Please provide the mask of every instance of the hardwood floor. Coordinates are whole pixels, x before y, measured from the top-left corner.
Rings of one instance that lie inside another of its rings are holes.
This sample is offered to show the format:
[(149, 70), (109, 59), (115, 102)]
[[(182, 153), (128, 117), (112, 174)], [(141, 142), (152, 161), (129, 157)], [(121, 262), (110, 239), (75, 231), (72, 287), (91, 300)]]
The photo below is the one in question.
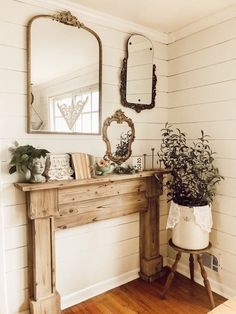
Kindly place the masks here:
[[(147, 283), (139, 279), (133, 281), (88, 300), (72, 307), (64, 310), (62, 314), (78, 314), (82, 313), (87, 314), (132, 314), (136, 313), (155, 314), (202, 314), (210, 311), (210, 305), (205, 288), (196, 283), (191, 282), (190, 280), (180, 274), (176, 273), (173, 283), (167, 294), (166, 299), (161, 300), (160, 296), (166, 279), (166, 277), (152, 283)], [(223, 303), (226, 299), (214, 293), (214, 297), (216, 305)]]

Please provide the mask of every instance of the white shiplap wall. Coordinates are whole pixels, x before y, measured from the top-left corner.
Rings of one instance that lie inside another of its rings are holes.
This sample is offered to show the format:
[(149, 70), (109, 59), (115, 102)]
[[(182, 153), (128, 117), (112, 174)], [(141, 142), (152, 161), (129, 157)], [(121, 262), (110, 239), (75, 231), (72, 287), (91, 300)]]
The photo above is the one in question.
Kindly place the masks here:
[[(8, 148), (15, 139), (21, 144), (29, 144), (46, 148), (54, 153), (80, 151), (102, 156), (105, 149), (101, 136), (30, 135), (26, 133), (26, 23), (34, 15), (52, 13), (51, 9), (46, 8), (42, 1), (16, 0), (0, 0), (1, 5), (0, 14), (0, 134), (1, 177), (0, 238), (0, 314), (28, 313), (27, 250), (27, 224), (24, 194), (16, 190), (12, 183), (19, 179), (17, 175), (8, 175), (8, 167), (9, 157)], [(56, 236), (57, 262), (57, 287), (63, 298), (63, 305), (66, 306), (101, 291), (136, 277), (139, 265), (138, 258), (138, 214), (58, 232)], [(91, 15), (86, 22), (83, 12), (83, 22), (96, 31), (102, 40), (103, 50), (103, 93), (102, 114), (103, 120), (121, 107), (119, 94), (120, 72), (123, 59), (125, 55), (125, 43), (133, 28), (128, 25), (126, 31), (123, 24), (121, 30), (113, 26), (107, 26), (95, 22), (97, 18), (93, 17), (94, 23), (90, 22)], [(160, 141), (160, 129), (168, 117), (167, 106), (167, 45), (157, 41), (153, 40), (158, 77), (157, 91), (157, 105), (155, 109), (137, 114), (128, 108), (123, 111), (134, 120), (136, 131), (136, 140), (133, 147), (133, 154), (149, 153), (151, 147), (158, 148)], [(166, 232), (161, 231), (161, 254), (167, 255), (167, 241)], [(167, 210), (164, 202), (162, 202), (161, 215), (161, 228), (164, 230)], [(154, 33), (146, 33), (147, 37), (152, 37)], [(80, 18), (79, 10), (75, 14)], [(163, 38), (159, 33), (158, 37)], [(107, 25), (112, 23), (108, 21)]]
[[(221, 269), (219, 273), (208, 271), (208, 275), (211, 280), (213, 289), (227, 297), (232, 296), (236, 294), (236, 207), (236, 84), (236, 18), (231, 16), (228, 20), (226, 19), (216, 24), (199, 30), (176, 41), (169, 45), (169, 120), (177, 125), (182, 130), (187, 132), (189, 138), (193, 139), (199, 136), (201, 128), (211, 136), (210, 143), (216, 153), (216, 163), (225, 179), (218, 187), (217, 194), (213, 207), (214, 226), (211, 235), (211, 240), (213, 244), (212, 253), (220, 257)], [(188, 264), (186, 255), (184, 262), (180, 263), (179, 270), (188, 275)], [(168, 255), (173, 258), (174, 254), (171, 250)]]

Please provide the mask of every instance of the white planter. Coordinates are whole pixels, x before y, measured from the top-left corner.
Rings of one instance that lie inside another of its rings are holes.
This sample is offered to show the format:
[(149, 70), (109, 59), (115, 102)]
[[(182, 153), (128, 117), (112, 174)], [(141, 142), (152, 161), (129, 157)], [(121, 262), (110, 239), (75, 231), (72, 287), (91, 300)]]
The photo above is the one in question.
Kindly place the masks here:
[(172, 240), (173, 244), (179, 247), (187, 249), (191, 249), (195, 250), (202, 249), (207, 247), (209, 243), (209, 232), (204, 230), (195, 222), (194, 209), (186, 206), (179, 205), (180, 209), (180, 214), (179, 221), (174, 227), (172, 231)]

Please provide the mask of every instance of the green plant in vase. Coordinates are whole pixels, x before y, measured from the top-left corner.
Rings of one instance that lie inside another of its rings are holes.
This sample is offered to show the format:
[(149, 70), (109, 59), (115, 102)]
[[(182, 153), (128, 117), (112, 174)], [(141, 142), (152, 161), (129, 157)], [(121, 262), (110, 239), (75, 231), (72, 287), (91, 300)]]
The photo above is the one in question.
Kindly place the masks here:
[[(214, 153), (210, 147), (209, 136), (202, 131), (200, 137), (189, 145), (187, 142), (187, 135), (177, 128), (175, 130), (170, 124), (166, 123), (164, 129), (162, 129), (162, 141), (160, 150), (158, 153), (159, 160), (162, 165), (171, 170), (171, 175), (169, 179), (166, 183), (168, 200), (171, 201), (170, 213), (172, 216), (168, 218), (168, 224), (173, 227), (173, 236), (177, 226), (183, 230), (179, 230), (182, 236), (178, 235), (175, 244), (182, 247), (195, 249), (192, 247), (188, 247), (184, 244), (180, 246), (181, 238), (185, 237), (185, 242), (194, 242), (189, 234), (184, 234), (183, 229), (184, 224), (181, 224), (181, 213), (186, 221), (198, 222), (202, 227), (203, 231), (208, 231), (205, 234), (205, 241), (201, 242), (207, 244), (209, 241), (209, 233), (211, 222), (211, 215), (210, 208), (216, 193), (216, 186), (223, 178), (219, 173), (218, 169), (214, 164)], [(185, 207), (190, 208), (193, 215), (189, 217)], [(201, 234), (195, 233), (192, 238), (197, 237), (201, 238)], [(204, 225), (204, 219), (208, 219), (208, 226)], [(200, 248), (196, 243), (196, 249)]]
[(20, 173), (25, 175), (26, 179), (34, 182), (41, 182), (45, 181), (45, 177), (43, 180), (42, 172), (43, 174), (44, 168), (43, 162), (40, 158), (45, 158), (49, 151), (45, 149), (38, 149), (30, 145), (26, 145), (20, 146), (18, 142), (15, 142), (13, 147), (8, 148), (12, 157), (10, 161), (10, 166), (9, 173), (12, 174), (16, 172)]

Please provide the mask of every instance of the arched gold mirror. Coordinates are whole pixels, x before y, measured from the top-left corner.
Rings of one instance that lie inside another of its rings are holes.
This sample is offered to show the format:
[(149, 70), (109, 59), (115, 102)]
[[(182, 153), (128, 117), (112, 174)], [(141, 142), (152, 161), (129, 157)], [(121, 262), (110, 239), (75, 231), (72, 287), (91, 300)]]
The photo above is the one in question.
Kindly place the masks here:
[(149, 39), (144, 36), (135, 34), (131, 36), (128, 40), (127, 45), (127, 57), (123, 61), (123, 67), (121, 73), (121, 84), (120, 88), (121, 100), (122, 105), (133, 109), (137, 112), (146, 109), (150, 109), (155, 106), (156, 88), (156, 83), (157, 79), (155, 73), (156, 67), (153, 63), (153, 47), (152, 43)]
[(108, 118), (104, 121), (103, 128), (103, 140), (105, 141), (107, 149), (106, 150), (106, 156), (112, 161), (119, 165), (126, 161), (130, 157), (132, 153), (131, 146), (134, 140), (135, 136), (135, 132), (134, 125), (131, 119), (125, 116), (124, 112), (117, 110), (114, 115)]
[(100, 122), (101, 118), (102, 66), (102, 48), (100, 39), (95, 32), (78, 21), (78, 19), (67, 11), (54, 15), (39, 15), (32, 18), (28, 23), (27, 30), (28, 96), (28, 133), (96, 134), (100, 134), (101, 128)]

